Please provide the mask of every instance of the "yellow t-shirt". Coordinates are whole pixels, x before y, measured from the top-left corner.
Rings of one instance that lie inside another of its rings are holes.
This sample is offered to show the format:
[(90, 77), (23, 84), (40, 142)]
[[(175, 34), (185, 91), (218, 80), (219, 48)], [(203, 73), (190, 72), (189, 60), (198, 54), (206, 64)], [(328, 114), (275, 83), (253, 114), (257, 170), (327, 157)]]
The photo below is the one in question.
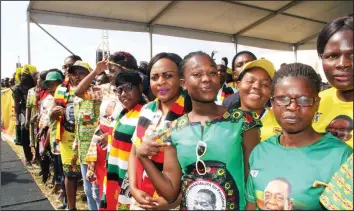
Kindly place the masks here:
[(262, 125), (261, 132), (261, 142), (266, 140), (272, 136), (278, 134), (276, 133), (280, 133), (282, 130), (276, 120), (273, 112), (271, 108), (266, 108), (265, 113), (262, 115), (261, 120), (263, 127)]
[(335, 88), (331, 88), (321, 92), (319, 95), (321, 98), (320, 105), (317, 113), (314, 118), (313, 123), (313, 128), (318, 132), (324, 133), (326, 130), (330, 132), (334, 135), (345, 141), (347, 144), (353, 148), (353, 102), (343, 102), (338, 99), (336, 93), (337, 90)]

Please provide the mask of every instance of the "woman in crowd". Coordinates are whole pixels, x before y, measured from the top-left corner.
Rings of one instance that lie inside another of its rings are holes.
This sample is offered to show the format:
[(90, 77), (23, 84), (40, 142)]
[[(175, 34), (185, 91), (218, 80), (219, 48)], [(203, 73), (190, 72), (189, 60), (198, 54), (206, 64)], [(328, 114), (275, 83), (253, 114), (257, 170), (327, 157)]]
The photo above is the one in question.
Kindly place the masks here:
[[(237, 53), (232, 60), (232, 69), (233, 79), (233, 83), (232, 87), (236, 88), (237, 90), (237, 85), (238, 77), (242, 69), (245, 64), (252, 61), (257, 60), (257, 58), (252, 52), (246, 51), (242, 51), (238, 53)], [(239, 93), (237, 92), (227, 98), (223, 101), (222, 105), (227, 108), (237, 108), (241, 106), (241, 102)]]
[[(106, 175), (106, 159), (109, 152), (112, 141), (112, 130), (116, 122), (116, 119), (123, 109), (123, 107), (116, 92), (116, 86), (115, 81), (118, 74), (124, 70), (137, 68), (137, 63), (135, 58), (128, 52), (119, 51), (114, 53), (110, 56), (108, 61), (105, 60), (98, 63), (95, 70), (91, 72), (88, 76), (83, 79), (76, 89), (75, 95), (86, 100), (97, 100), (101, 102), (99, 110), (100, 114), (98, 127), (101, 132), (107, 136), (109, 140), (105, 139), (99, 141), (103, 143), (97, 144), (97, 156), (95, 162), (95, 170), (97, 174), (98, 180), (97, 179), (101, 199), (104, 187), (106, 187), (106, 192), (113, 193), (119, 191), (119, 187), (118, 187), (115, 179), (109, 178), (104, 179)], [(114, 209), (117, 202), (118, 195), (108, 194), (104, 200), (108, 203), (100, 204), (100, 208), (110, 210)], [(108, 77), (111, 83), (104, 84), (97, 86), (90, 86), (95, 78), (95, 77), (108, 69)], [(114, 207), (106, 207), (106, 205), (111, 205)]]
[(56, 125), (56, 132), (55, 137), (56, 141), (59, 145), (63, 167), (63, 170), (65, 178), (65, 188), (67, 200), (67, 209), (72, 210), (76, 210), (76, 199), (77, 183), (81, 176), (79, 161), (73, 162), (74, 154), (72, 148), (75, 138), (75, 128), (74, 107), (73, 103), (75, 88), (77, 86), (74, 75), (69, 74), (68, 70), (76, 61), (80, 61), (78, 56), (73, 55), (66, 58), (64, 62), (63, 68), (65, 72), (65, 79), (63, 83), (58, 87), (54, 95), (56, 106), (52, 111), (51, 116), (51, 123)]
[[(36, 145), (37, 141), (36, 140), (37, 128), (37, 124), (34, 124), (34, 121), (32, 121), (32, 117), (35, 121), (38, 114), (38, 110), (37, 93), (39, 90), (38, 82), (39, 78), (39, 71), (38, 73), (37, 71), (32, 73), (32, 76), (34, 80), (37, 84), (36, 86), (28, 90), (26, 105), (26, 111), (25, 128), (29, 130), (30, 146), (30, 147), (35, 149), (36, 151)], [(35, 153), (34, 158), (32, 162), (32, 164), (39, 164), (39, 157), (37, 153)]]
[[(40, 100), (39, 117), (39, 121), (38, 126), (39, 130), (38, 134), (39, 140), (39, 152), (41, 157), (42, 177), (42, 182), (46, 183), (50, 173), (50, 163), (53, 156), (50, 151), (50, 132), (51, 134), (50, 125), (50, 114), (55, 105), (54, 98), (54, 94), (57, 87), (62, 83), (64, 76), (60, 71), (55, 69), (50, 69), (52, 70), (47, 71), (46, 77), (42, 84), (43, 88), (47, 89), (49, 93), (44, 97)], [(54, 170), (54, 186), (57, 186), (57, 189), (59, 189), (61, 182), (60, 178), (58, 176), (58, 172), (56, 167)], [(57, 162), (53, 164), (57, 167)]]
[(346, 142), (349, 146), (353, 147), (353, 16), (344, 16), (336, 19), (330, 22), (323, 28), (318, 37), (317, 44), (317, 51), (319, 56), (322, 60), (322, 64), (324, 72), (328, 81), (333, 87), (320, 93), (321, 101), (318, 112), (315, 116), (313, 124), (314, 129), (319, 132), (329, 131), (334, 135)]
[(239, 108), (245, 111), (253, 111), (258, 114), (263, 126), (262, 125), (261, 132), (261, 141), (265, 140), (277, 133), (281, 132), (281, 129), (276, 121), (272, 110), (268, 107), (266, 105), (270, 98), (271, 84), (272, 78), (274, 77), (275, 71), (274, 65), (269, 61), (265, 59), (259, 59), (246, 63), (241, 70), (237, 79), (237, 85), (238, 93), (237, 93), (240, 97), (240, 106), (229, 104), (227, 108), (229, 109), (234, 108)]
[[(180, 84), (180, 78), (178, 72), (178, 67), (182, 60), (179, 56), (173, 53), (159, 53), (153, 57), (149, 64), (148, 73), (152, 93), (157, 97), (156, 100), (147, 104), (142, 108), (136, 129), (132, 139), (134, 144), (130, 154), (128, 172), (130, 190), (133, 197), (133, 201), (130, 208), (131, 210), (140, 209), (172, 209), (178, 206), (176, 203), (170, 204), (163, 198), (159, 196), (151, 181), (152, 178), (146, 176), (145, 168), (141, 164), (139, 160), (136, 156), (136, 147), (139, 147), (147, 137), (151, 137), (166, 129), (172, 121), (183, 115), (185, 111), (185, 103), (184, 94), (181, 89)], [(164, 162), (164, 152), (159, 152), (150, 158), (156, 168), (161, 172)]]
[(243, 51), (239, 52), (233, 57), (232, 62), (232, 66), (233, 78), (234, 82), (237, 82), (238, 78), (239, 75), (243, 67), (243, 65), (247, 63), (252, 61), (257, 60), (257, 58), (252, 52), (248, 51)]
[[(38, 107), (36, 99), (36, 90), (38, 90), (38, 85), (36, 85), (36, 86), (28, 90), (26, 105), (26, 111), (25, 128), (29, 130), (30, 138), (30, 146), (33, 147), (35, 146), (35, 142), (34, 131), (35, 129), (33, 124), (31, 124), (31, 118), (35, 117), (38, 113)], [(32, 77), (35, 82), (37, 82), (39, 77), (39, 72), (35, 71), (37, 72), (32, 73)]]
[(16, 138), (15, 143), (18, 145), (22, 145), (23, 147), (25, 158), (25, 165), (30, 168), (32, 165), (31, 160), (32, 162), (33, 155), (31, 151), (30, 144), (29, 130), (25, 126), (25, 119), (26, 109), (28, 90), (32, 88), (36, 85), (34, 80), (31, 74), (36, 71), (37, 71), (35, 66), (28, 65), (26, 64), (16, 76), (16, 77), (20, 79), (20, 83), (15, 86), (13, 90), (13, 95), (15, 107), (16, 121)]
[[(144, 167), (148, 176), (158, 192), (170, 203), (174, 202), (181, 191), (182, 198), (179, 209), (186, 210), (198, 210), (202, 209), (217, 210), (237, 210), (245, 208), (244, 188), (246, 179), (249, 172), (247, 163), (249, 155), (254, 147), (259, 143), (259, 128), (261, 124), (256, 118), (256, 114), (238, 109), (232, 109), (228, 111), (223, 107), (215, 104), (214, 99), (218, 92), (220, 80), (215, 64), (209, 55), (202, 52), (193, 52), (186, 56), (180, 66), (180, 73), (183, 87), (189, 94), (192, 104), (192, 110), (172, 123), (165, 136), (162, 137), (163, 143), (158, 139), (162, 134), (153, 137), (151, 141), (144, 139), (141, 146), (137, 147), (137, 156)], [(164, 147), (165, 158), (162, 172), (150, 161), (149, 156), (153, 156), (158, 152), (160, 147)]]
[(226, 81), (226, 76), (228, 75), (227, 70), (227, 62), (228, 62), (226, 57), (225, 56), (222, 60), (221, 64), (217, 65), (217, 70), (220, 77), (220, 85), (221, 87), (216, 97), (215, 101), (217, 105), (222, 105), (223, 101), (230, 96), (236, 92), (236, 89), (228, 85), (228, 84)]
[(299, 63), (292, 63), (284, 66), (276, 72), (272, 82), (271, 97), (272, 108), (277, 121), (282, 128), (282, 133), (274, 136), (256, 146), (252, 152), (249, 160), (250, 170), (250, 174), (248, 178), (246, 198), (248, 202), (247, 209), (252, 210), (258, 209), (273, 210), (321, 210), (319, 198), (324, 189), (325, 185), (329, 182), (333, 174), (352, 152), (351, 148), (330, 133), (318, 133), (312, 127), (312, 121), (321, 100), (318, 95), (321, 83), (320, 79), (312, 67)]
[[(105, 191), (102, 197), (101, 206), (108, 210), (129, 210), (131, 202), (131, 197), (129, 189), (129, 184), (127, 174), (128, 161), (130, 152), (132, 147), (132, 143), (131, 139), (136, 127), (141, 109), (146, 102), (142, 92), (142, 80), (137, 71), (131, 70), (124, 70), (123, 72), (119, 73), (116, 79), (116, 92), (120, 101), (123, 104), (124, 108), (116, 119), (116, 124), (111, 135), (113, 140), (111, 145), (110, 150), (107, 154), (107, 174), (104, 175), (96, 169), (101, 165), (105, 166), (106, 164), (97, 162), (97, 144), (92, 141), (87, 159), (90, 163), (89, 165), (93, 167), (95, 174), (90, 175), (97, 176), (98, 184), (102, 184), (104, 176), (111, 181), (110, 186), (108, 190), (113, 190), (112, 183), (115, 182), (114, 192), (109, 192)], [(101, 135), (98, 140), (100, 144), (102, 144), (100, 139), (107, 138), (107, 136)], [(114, 200), (107, 200), (108, 195), (114, 195)], [(107, 186), (102, 189), (107, 190)]]
[[(99, 190), (97, 184), (91, 184), (86, 178), (86, 174), (88, 170), (88, 166), (86, 162), (86, 157), (91, 141), (92, 137), (97, 126), (97, 123), (99, 119), (99, 107), (101, 102), (98, 100), (88, 100), (77, 97), (74, 97), (73, 101), (74, 101), (75, 136), (75, 140), (73, 150), (74, 157), (73, 157), (71, 162), (74, 163), (77, 161), (80, 163), (80, 168), (84, 184), (84, 190), (87, 197), (88, 207), (89, 210), (98, 210), (100, 201), (99, 196)], [(88, 63), (81, 61), (76, 61), (68, 70), (68, 74), (73, 75), (73, 82), (78, 85), (92, 70), (88, 64)]]

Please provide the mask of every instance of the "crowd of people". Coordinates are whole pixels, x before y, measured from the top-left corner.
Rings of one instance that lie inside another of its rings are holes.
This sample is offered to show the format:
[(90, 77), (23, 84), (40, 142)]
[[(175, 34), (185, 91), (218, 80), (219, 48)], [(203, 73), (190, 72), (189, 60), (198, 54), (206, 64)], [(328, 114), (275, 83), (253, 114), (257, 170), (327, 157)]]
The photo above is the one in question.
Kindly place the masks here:
[(40, 165), (43, 183), (47, 182), (53, 165), (53, 193), (61, 192), (63, 205), (59, 209), (76, 210), (76, 198), (78, 183), (82, 179), (89, 210), (143, 210), (147, 209), (166, 210), (172, 209), (189, 210), (324, 210), (353, 209), (353, 22), (353, 16), (346, 16), (330, 21), (318, 35), (317, 50), (326, 77), (331, 86), (324, 88), (321, 77), (311, 66), (300, 63), (282, 64), (277, 72), (271, 60), (260, 58), (248, 51), (238, 52), (233, 58), (229, 69), (226, 56), (217, 64), (211, 55), (200, 51), (191, 52), (182, 59), (178, 54), (162, 52), (154, 56), (149, 63), (142, 62), (140, 67), (131, 53), (120, 51), (112, 54), (96, 64), (94, 70), (77, 55), (70, 55), (65, 59), (61, 70), (53, 69), (38, 72), (34, 66), (26, 65), (18, 75), (19, 81), (16, 85), (8, 79), (1, 82), (2, 86), (13, 89), (16, 117), (16, 143), (23, 146), (26, 166)]

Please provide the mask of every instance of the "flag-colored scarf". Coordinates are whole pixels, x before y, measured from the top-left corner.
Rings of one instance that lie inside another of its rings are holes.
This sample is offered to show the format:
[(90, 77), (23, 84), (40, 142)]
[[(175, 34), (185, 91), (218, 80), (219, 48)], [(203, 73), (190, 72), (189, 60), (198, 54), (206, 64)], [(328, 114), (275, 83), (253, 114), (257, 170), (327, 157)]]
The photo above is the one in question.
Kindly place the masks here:
[(120, 196), (114, 199), (118, 199), (121, 206), (125, 205), (129, 209), (129, 197), (124, 194), (127, 191), (129, 191), (129, 187), (122, 187), (123, 180), (127, 176), (128, 164), (129, 157), (132, 145), (132, 141), (131, 140), (137, 125), (139, 117), (140, 112), (142, 108), (146, 103), (145, 97), (142, 97), (139, 103), (131, 110), (124, 109), (117, 118), (117, 122), (113, 130), (112, 134), (113, 138), (112, 143), (110, 147), (110, 151), (107, 152), (107, 176), (104, 180), (103, 189), (107, 191), (107, 185), (111, 185), (114, 181), (116, 188), (112, 187), (108, 187), (108, 191), (109, 190), (114, 192), (106, 193), (104, 190), (101, 201), (100, 208), (109, 209), (117, 208), (116, 207), (118, 201), (108, 201), (108, 203), (114, 203), (107, 205), (107, 194), (114, 194), (120, 186), (122, 194), (116, 193)]
[[(157, 99), (156, 100), (148, 104), (141, 113), (139, 119), (138, 124), (136, 130), (136, 134), (137, 136), (135, 142), (136, 146), (140, 145), (147, 129), (151, 123), (154, 115), (158, 109), (159, 103)], [(144, 169), (142, 165), (138, 159), (136, 159), (136, 170), (137, 188), (147, 193), (151, 196), (156, 196), (155, 189), (148, 177), (144, 176)], [(170, 110), (166, 116), (165, 122), (170, 122), (180, 117), (184, 114), (185, 98), (185, 94), (182, 92), (178, 99), (176, 101), (171, 107)], [(158, 154), (150, 158), (157, 168), (161, 171), (163, 170), (164, 152), (159, 152)]]
[(234, 95), (234, 89), (233, 91), (232, 87), (229, 86), (224, 84), (222, 88), (221, 96), (220, 97), (220, 101), (223, 102), (223, 100), (232, 95), (233, 93)]
[[(66, 78), (59, 88), (57, 90), (54, 97), (55, 98), (55, 102), (57, 106), (61, 106), (65, 108), (68, 102), (69, 96), (70, 86), (70, 82), (69, 78)], [(56, 127), (56, 142), (59, 143), (61, 139), (61, 136), (64, 131), (64, 128), (70, 132), (74, 132), (75, 126), (75, 124), (72, 124), (66, 121), (64, 121), (64, 117), (59, 117), (59, 120)]]

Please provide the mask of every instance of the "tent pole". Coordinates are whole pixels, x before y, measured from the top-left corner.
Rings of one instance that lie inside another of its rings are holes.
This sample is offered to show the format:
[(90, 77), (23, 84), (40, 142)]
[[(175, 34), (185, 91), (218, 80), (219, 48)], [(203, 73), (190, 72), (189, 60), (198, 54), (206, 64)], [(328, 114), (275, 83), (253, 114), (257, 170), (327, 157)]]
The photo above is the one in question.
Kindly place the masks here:
[(293, 45), (294, 59), (296, 63), (297, 61), (297, 52), (298, 46), (297, 45)]
[(237, 35), (233, 35), (232, 38), (233, 43), (235, 48), (235, 54), (239, 53), (238, 52), (238, 47), (237, 40), (238, 42), (237, 37)]
[(28, 64), (31, 64), (31, 47), (30, 32), (30, 18), (29, 11), (27, 11), (27, 44), (28, 62), (27, 60)]
[(73, 55), (76, 55), (71, 51), (63, 44), (52, 35), (46, 30), (35, 21), (33, 19), (32, 22), (33, 22), (41, 29), (53, 39), (64, 48), (70, 53)]
[(150, 59), (151, 60), (153, 56), (153, 47), (152, 32), (153, 34), (152, 30), (152, 26), (150, 25), (149, 24), (147, 28), (149, 35), (149, 45), (150, 43), (149, 47)]

